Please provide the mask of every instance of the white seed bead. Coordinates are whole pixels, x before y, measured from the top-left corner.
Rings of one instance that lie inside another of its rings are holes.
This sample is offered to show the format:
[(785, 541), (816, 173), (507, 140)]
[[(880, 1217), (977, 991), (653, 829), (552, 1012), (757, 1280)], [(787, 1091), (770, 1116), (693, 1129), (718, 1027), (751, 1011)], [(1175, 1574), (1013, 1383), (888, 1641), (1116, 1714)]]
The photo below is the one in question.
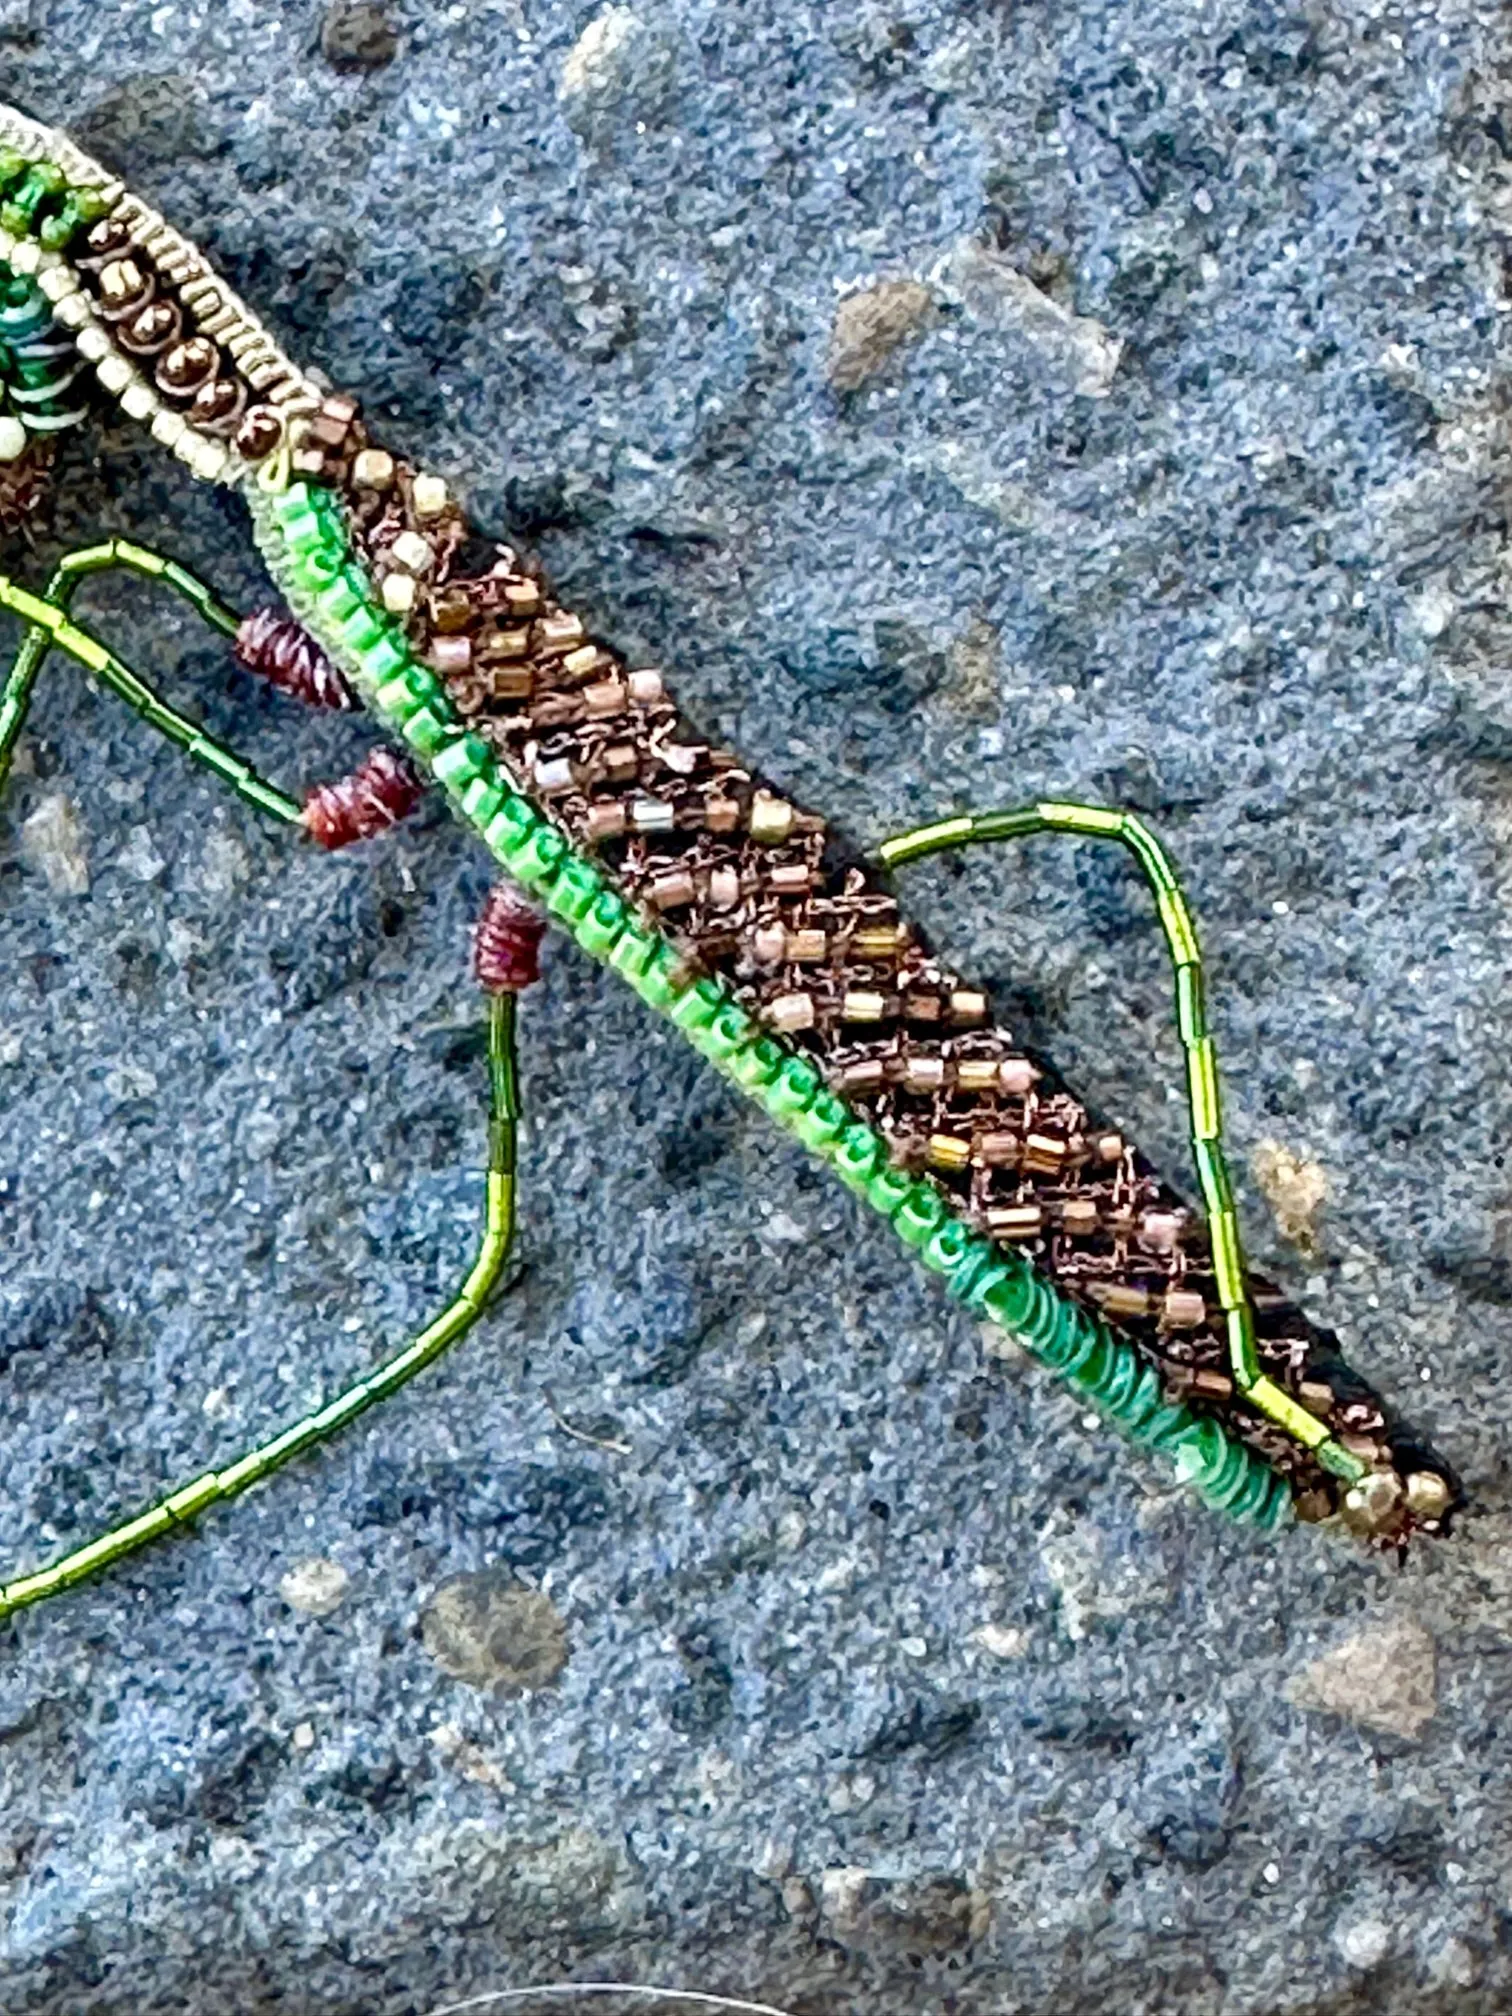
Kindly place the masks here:
[(416, 597), (416, 584), (413, 576), (396, 570), (383, 579), (381, 594), (385, 608), (395, 614), (407, 614), (414, 608)]
[(433, 550), (427, 541), (417, 533), (406, 530), (395, 539), (390, 550), (396, 563), (411, 573), (420, 574), (430, 567), (434, 558)]
[(2, 415), (0, 419), (0, 462), (10, 462), (16, 460), (26, 449), (28, 437), (22, 422), (13, 415)]
[(448, 501), (447, 485), (443, 479), (430, 475), (416, 475), (412, 487), (412, 504), (417, 517), (428, 518), (438, 516), (446, 509)]

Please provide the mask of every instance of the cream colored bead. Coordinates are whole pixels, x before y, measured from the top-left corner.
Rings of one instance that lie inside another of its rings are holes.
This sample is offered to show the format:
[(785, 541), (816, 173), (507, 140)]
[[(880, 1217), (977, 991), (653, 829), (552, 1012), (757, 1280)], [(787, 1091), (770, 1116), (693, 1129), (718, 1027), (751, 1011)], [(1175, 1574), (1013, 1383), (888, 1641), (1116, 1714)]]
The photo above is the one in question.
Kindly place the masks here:
[(422, 518), (438, 517), (446, 508), (449, 500), (445, 480), (432, 475), (416, 475), (412, 487), (412, 504), (416, 515)]
[(96, 367), (96, 374), (103, 387), (112, 394), (119, 396), (133, 380), (134, 374), (132, 366), (121, 356), (111, 352), (100, 359)]
[(153, 437), (164, 446), (173, 449), (187, 431), (188, 423), (183, 414), (163, 407), (154, 416), (151, 429)]
[(55, 304), (71, 293), (78, 291), (78, 282), (69, 267), (59, 265), (48, 269), (39, 276), (39, 287), (44, 296)]
[(14, 273), (28, 277), (37, 274), (41, 257), (41, 247), (35, 240), (21, 240), (15, 244), (8, 261)]
[(81, 330), (91, 321), (91, 308), (88, 299), (82, 291), (76, 291), (64, 296), (55, 307), (55, 319), (66, 328)]
[(417, 585), (412, 575), (395, 570), (384, 577), (381, 591), (384, 607), (392, 613), (401, 615), (409, 613), (415, 606)]
[(120, 404), (128, 417), (138, 421), (148, 420), (157, 410), (158, 402), (151, 388), (139, 378), (126, 387), (121, 396)]
[(100, 325), (92, 323), (81, 329), (76, 341), (76, 348), (87, 361), (96, 363), (113, 353), (112, 341), (107, 331)]
[(411, 573), (418, 574), (425, 572), (433, 564), (434, 554), (429, 543), (417, 533), (407, 530), (398, 535), (390, 549), (394, 561)]
[(27, 446), (28, 438), (24, 425), (14, 415), (2, 415), (0, 419), (0, 463), (8, 463), (16, 460), (23, 454)]
[(384, 450), (364, 449), (354, 459), (352, 474), (354, 484), (359, 488), (380, 491), (387, 489), (394, 479), (395, 467), (393, 457)]

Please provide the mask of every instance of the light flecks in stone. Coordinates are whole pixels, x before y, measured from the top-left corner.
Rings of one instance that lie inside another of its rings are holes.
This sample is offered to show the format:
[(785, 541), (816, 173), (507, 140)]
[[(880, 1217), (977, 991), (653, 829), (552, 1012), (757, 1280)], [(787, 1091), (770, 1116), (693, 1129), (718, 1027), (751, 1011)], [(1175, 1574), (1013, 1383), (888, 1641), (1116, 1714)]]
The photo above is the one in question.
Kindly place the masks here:
[(26, 818), (19, 833), (22, 857), (42, 874), (51, 892), (61, 896), (85, 896), (90, 890), (90, 874), (84, 832), (74, 803), (64, 793), (56, 792), (45, 797)]
[(629, 47), (641, 31), (641, 22), (632, 7), (611, 4), (590, 20), (565, 58), (559, 79), (559, 97), (562, 101), (615, 95), (623, 79)]
[(1389, 1951), (1391, 1944), (1391, 1929), (1377, 1916), (1342, 1918), (1334, 1928), (1333, 1941), (1341, 1956), (1350, 1967), (1364, 1971), (1379, 1965)]
[(1436, 1646), (1428, 1631), (1414, 1620), (1403, 1618), (1374, 1622), (1304, 1667), (1286, 1683), (1285, 1696), (1296, 1708), (1339, 1715), (1364, 1727), (1416, 1740), (1437, 1711)]
[(431, 1730), (429, 1739), (437, 1754), (464, 1778), (502, 1792), (511, 1792), (517, 1789), (508, 1777), (477, 1744), (466, 1738), (456, 1726), (450, 1723), (441, 1723)]
[(1280, 1235), (1309, 1255), (1317, 1250), (1317, 1218), (1329, 1196), (1329, 1179), (1321, 1164), (1269, 1138), (1257, 1144), (1250, 1162), (1256, 1180), (1272, 1209)]
[(837, 305), (831, 331), (826, 370), (830, 385), (842, 392), (855, 390), (878, 373), (902, 344), (922, 327), (933, 304), (929, 289), (913, 279), (891, 279), (846, 295)]
[(1020, 1658), (1027, 1648), (1027, 1635), (1020, 1629), (989, 1621), (971, 1634), (972, 1641), (996, 1659), (1008, 1661)]
[(569, 1655), (566, 1623), (548, 1597), (518, 1582), (507, 1569), (489, 1569), (461, 1574), (440, 1587), (422, 1614), (422, 1635), (427, 1651), (444, 1672), (470, 1686), (508, 1691), (534, 1691), (550, 1685), (560, 1675)]
[(333, 1614), (343, 1603), (350, 1589), (350, 1576), (337, 1561), (322, 1557), (311, 1557), (298, 1562), (281, 1577), (279, 1587), (282, 1598), (291, 1608), (313, 1617), (324, 1617)]
[(136, 825), (131, 828), (125, 842), (116, 855), (114, 864), (133, 879), (143, 883), (152, 883), (164, 873), (167, 863), (156, 845), (151, 829), (143, 825)]

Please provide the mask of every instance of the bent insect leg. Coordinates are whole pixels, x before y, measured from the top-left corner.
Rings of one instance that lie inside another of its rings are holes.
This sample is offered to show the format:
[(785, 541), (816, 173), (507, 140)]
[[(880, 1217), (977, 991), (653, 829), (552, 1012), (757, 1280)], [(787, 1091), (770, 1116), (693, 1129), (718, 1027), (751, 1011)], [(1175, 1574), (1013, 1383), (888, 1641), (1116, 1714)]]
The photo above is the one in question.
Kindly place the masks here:
[(516, 1029), (516, 989), (501, 985), (490, 992), (488, 1011), (490, 1110), (483, 1231), (474, 1261), (453, 1299), (403, 1349), (325, 1404), (221, 1469), (207, 1471), (144, 1512), (47, 1567), (0, 1586), (0, 1618), (73, 1587), (159, 1538), (189, 1527), (199, 1515), (246, 1492), (306, 1452), (327, 1441), (371, 1407), (393, 1396), (472, 1329), (487, 1310), (513, 1247), (516, 1217), (516, 1153), (519, 1110)]
[(1222, 1121), (1215, 1045), (1206, 1020), (1202, 959), (1194, 922), (1169, 853), (1137, 813), (1048, 800), (1029, 807), (960, 816), (896, 836), (883, 843), (878, 855), (889, 868), (972, 844), (1021, 838), (1048, 832), (1116, 842), (1132, 853), (1153, 895), (1174, 971), (1177, 1027), (1186, 1057), (1191, 1148), (1207, 1218), (1215, 1284), (1224, 1314), (1231, 1374), (1245, 1398), (1346, 1482), (1356, 1483), (1368, 1467), (1330, 1435), (1326, 1427), (1262, 1369), (1236, 1211), (1222, 1143)]
[(283, 823), (302, 825), (319, 844), (331, 850), (380, 832), (411, 812), (425, 787), (408, 759), (380, 747), (351, 776), (310, 790), (303, 807), (258, 776), (254, 768), (168, 703), (147, 682), (68, 617), (73, 595), (86, 576), (119, 569), (163, 583), (188, 601), (207, 624), (233, 640), (239, 661), (304, 700), (343, 708), (357, 705), (346, 684), (293, 622), (263, 612), (243, 622), (206, 585), (179, 563), (121, 538), (65, 555), (40, 599), (0, 577), (0, 602), (29, 625), (10, 673), (0, 691), (0, 790), (4, 785), (40, 670), (52, 648), (60, 648), (83, 664), (148, 723), (259, 810)]

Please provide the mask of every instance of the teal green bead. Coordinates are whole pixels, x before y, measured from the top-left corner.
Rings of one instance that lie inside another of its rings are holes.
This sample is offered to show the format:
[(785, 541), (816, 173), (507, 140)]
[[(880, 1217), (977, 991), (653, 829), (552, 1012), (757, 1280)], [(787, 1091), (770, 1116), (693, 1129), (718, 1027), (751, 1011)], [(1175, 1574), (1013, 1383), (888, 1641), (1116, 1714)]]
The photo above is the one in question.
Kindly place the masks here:
[(978, 1309), (981, 1295), (990, 1281), (996, 1279), (1002, 1272), (1000, 1258), (991, 1241), (973, 1233), (969, 1246), (957, 1266), (947, 1275), (947, 1291), (969, 1309)]
[(296, 480), (288, 485), (284, 490), (273, 495), (271, 507), (274, 516), (282, 526), (286, 527), (292, 521), (311, 508), (311, 486), (303, 480)]
[(406, 679), (402, 676), (389, 680), (378, 688), (373, 696), (376, 707), (390, 723), (401, 727), (423, 707), (424, 703), (413, 695)]
[(607, 958), (613, 946), (629, 921), (631, 914), (628, 904), (612, 890), (606, 888), (578, 924), (575, 933), (577, 940), (590, 955), (601, 960)]
[(505, 866), (512, 869), (516, 859), (534, 833), (545, 825), (541, 817), (519, 794), (510, 793), (487, 828), (483, 838), (490, 849)]
[(321, 615), (328, 624), (340, 626), (363, 604), (363, 597), (352, 588), (348, 570), (340, 569), (333, 581), (318, 594), (317, 605)]
[(552, 886), (547, 900), (549, 909), (572, 927), (576, 927), (588, 912), (604, 888), (603, 875), (591, 864), (573, 856), (564, 863)]
[(341, 626), (341, 639), (346, 648), (360, 661), (362, 653), (373, 647), (384, 634), (384, 624), (371, 608), (363, 604)]
[(1017, 1334), (1035, 1311), (1038, 1284), (1033, 1273), (1023, 1261), (1016, 1258), (1002, 1262), (1005, 1271), (1000, 1278), (987, 1284), (981, 1293), (980, 1306), (987, 1317), (1012, 1334)]
[(920, 1257), (925, 1267), (949, 1279), (963, 1266), (974, 1259), (976, 1243), (968, 1227), (959, 1218), (951, 1216), (927, 1239), (921, 1250)]
[(307, 508), (285, 519), (283, 529), (284, 545), (295, 563), (306, 554), (320, 550), (326, 544), (327, 530), (324, 520), (312, 510)]
[(631, 919), (619, 934), (609, 954), (609, 965), (634, 987), (655, 956), (659, 944), (640, 921)]
[(713, 1019), (694, 1039), (699, 1051), (718, 1067), (727, 1071), (749, 1043), (756, 1025), (747, 1011), (736, 1002), (725, 998), (721, 1003)]

